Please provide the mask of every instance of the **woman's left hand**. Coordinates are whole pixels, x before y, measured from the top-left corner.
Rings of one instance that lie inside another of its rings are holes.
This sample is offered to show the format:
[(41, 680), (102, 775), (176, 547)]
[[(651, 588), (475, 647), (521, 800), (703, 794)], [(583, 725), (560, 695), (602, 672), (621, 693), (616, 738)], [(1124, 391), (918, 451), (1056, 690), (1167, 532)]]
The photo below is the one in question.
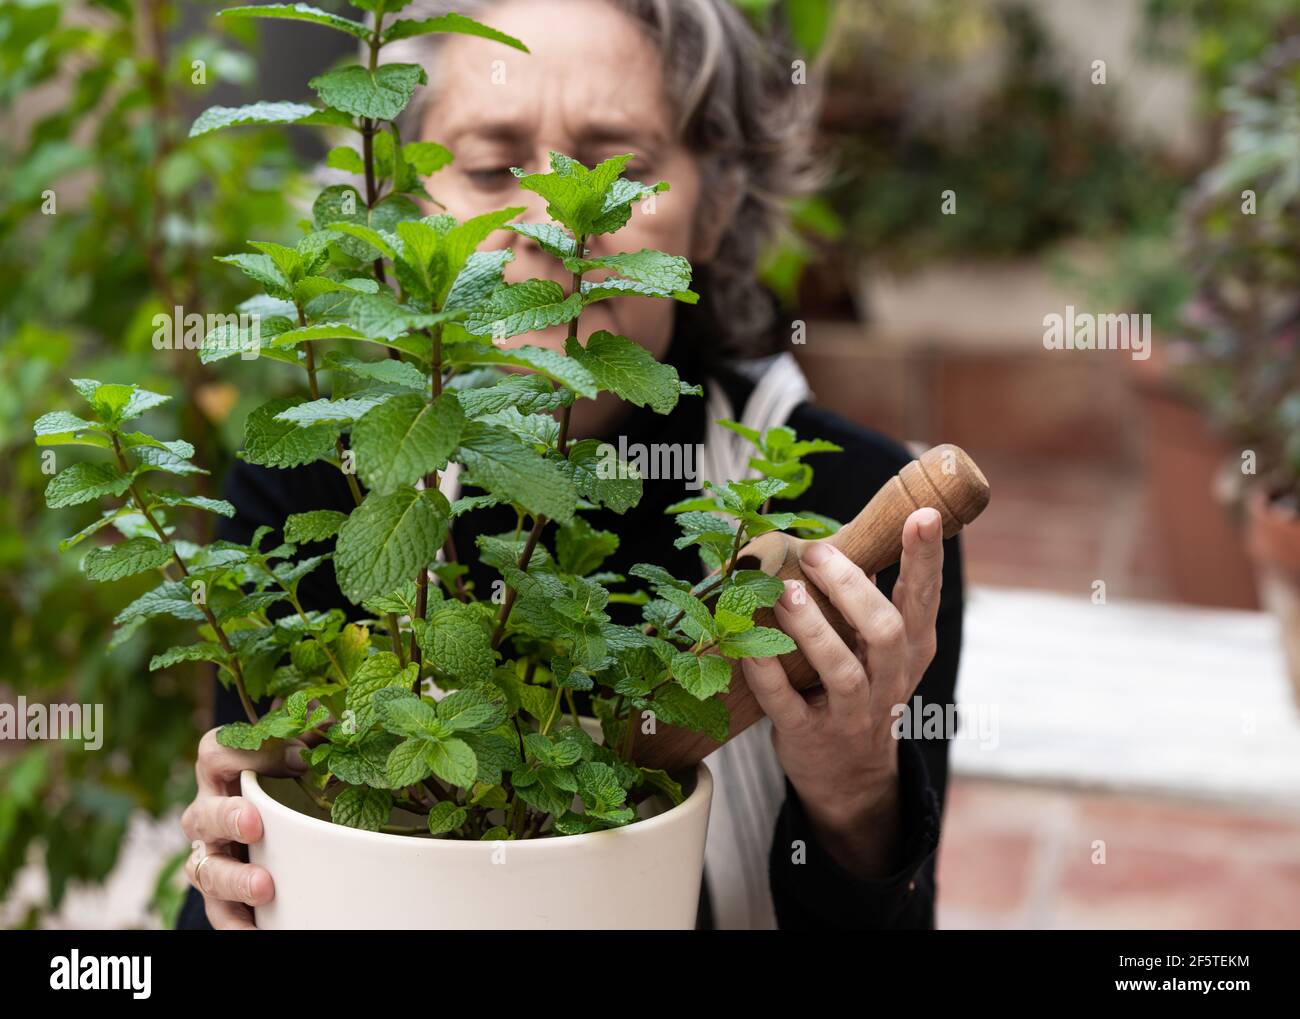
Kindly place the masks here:
[(777, 658), (743, 660), (744, 676), (760, 705), (773, 722), (774, 747), (821, 844), (840, 865), (859, 878), (882, 878), (893, 869), (901, 822), (898, 792), (898, 746), (892, 732), (894, 706), (908, 701), (936, 652), (936, 617), (942, 584), (943, 550), (940, 513), (930, 507), (914, 511), (903, 525), (901, 570), (890, 601), (864, 572), (829, 543), (815, 543), (804, 550), (800, 561), (806, 576), (817, 585), (856, 633), (855, 648), (845, 643), (798, 581), (789, 581), (775, 610), (778, 622), (817, 671), (822, 685), (806, 695), (794, 690)]

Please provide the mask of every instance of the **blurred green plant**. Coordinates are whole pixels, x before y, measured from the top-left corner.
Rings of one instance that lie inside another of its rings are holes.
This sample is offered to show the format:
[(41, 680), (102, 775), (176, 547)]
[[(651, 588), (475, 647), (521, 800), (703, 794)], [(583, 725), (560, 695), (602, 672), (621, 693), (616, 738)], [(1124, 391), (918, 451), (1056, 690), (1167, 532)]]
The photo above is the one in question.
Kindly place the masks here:
[(40, 551), (87, 520), (84, 509), (40, 514), (41, 493), (48, 479), (28, 443), (32, 424), (68, 377), (104, 373), (184, 389), (186, 398), (152, 414), (157, 425), (191, 440), (203, 465), (219, 471), (243, 436), (236, 389), (187, 350), (154, 350), (154, 316), (179, 306), (197, 314), (228, 307), (250, 292), (207, 256), (254, 232), (273, 235), (291, 229), (294, 182), (290, 154), (280, 135), (263, 131), (187, 140), (190, 110), (217, 84), (242, 89), (255, 75), (249, 26), (182, 33), (179, 5), (168, 0), (104, 0), (79, 4), (25, 1), (0, 3), (0, 263), (0, 371), (7, 384), (0, 398), (0, 597), (0, 696), (105, 704), (105, 746), (92, 754), (71, 743), (0, 745), (0, 900), (10, 899), (17, 872), (31, 859), (43, 859), (48, 890), (34, 901), (5, 901), (5, 915), (32, 925), (60, 906), (71, 883), (103, 881), (115, 863), (129, 818), (139, 809), (156, 816), (188, 797), (193, 778), (183, 766), (197, 738), (198, 675), (148, 674), (146, 647), (167, 638), (164, 624), (104, 653), (86, 654), (109, 638), (116, 603), (88, 590), (74, 560)]
[[(942, 259), (1014, 257), (1041, 252), (1065, 240), (1153, 228), (1169, 221), (1183, 177), (1180, 170), (1156, 151), (1122, 136), (1112, 103), (1094, 98), (1082, 104), (1065, 78), (1050, 39), (1031, 10), (1013, 5), (976, 23), (968, 10), (962, 30), (937, 28), (930, 56), (949, 61), (994, 39), (1004, 53), (997, 82), (959, 124), (913, 118), (914, 97), (904, 81), (877, 78), (897, 67), (897, 58), (873, 62), (869, 54), (890, 49), (888, 27), (874, 24), (851, 68), (840, 70), (836, 91), (843, 95), (875, 96), (842, 109), (833, 124), (844, 170), (827, 192), (828, 203), (841, 215), (857, 252), (875, 264), (904, 271)], [(949, 188), (958, 192), (960, 215), (937, 215), (939, 197)], [(916, 11), (899, 12), (898, 33), (907, 40), (917, 34)], [(921, 5), (939, 19), (950, 5), (933, 3)]]
[(1226, 433), (1257, 453), (1257, 471), (1275, 493), (1300, 505), (1300, 143), (1300, 35), (1275, 47), (1239, 75), (1238, 83), (1224, 93), (1225, 132), (1222, 156), (1202, 177), (1183, 210), (1187, 257), (1196, 294), (1186, 310), (1191, 352), (1177, 373)]
[(1147, 50), (1152, 54), (1190, 70), (1194, 75), (1203, 107), (1209, 112), (1217, 112), (1220, 91), (1231, 84), (1240, 66), (1258, 59), (1273, 45), (1300, 29), (1300, 5), (1294, 0), (1145, 0), (1145, 29)]

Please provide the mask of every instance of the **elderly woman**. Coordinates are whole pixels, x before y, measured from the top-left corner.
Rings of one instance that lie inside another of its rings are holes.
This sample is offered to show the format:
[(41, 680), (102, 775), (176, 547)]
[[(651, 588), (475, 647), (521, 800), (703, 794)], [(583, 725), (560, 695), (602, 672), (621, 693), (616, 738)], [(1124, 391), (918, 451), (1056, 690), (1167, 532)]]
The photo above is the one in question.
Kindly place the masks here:
[[(761, 428), (781, 423), (841, 445), (843, 453), (822, 456), (800, 507), (847, 520), (910, 458), (901, 446), (816, 408), (787, 350), (790, 332), (755, 279), (755, 260), (779, 223), (782, 201), (800, 189), (811, 163), (809, 90), (764, 48), (729, 0), (479, 0), (454, 6), (529, 43), (531, 55), (516, 54), (479, 38), (456, 36), (411, 41), (388, 59), (423, 63), (430, 79), (404, 133), (441, 141), (456, 159), (431, 182), (438, 199), (457, 218), (531, 200), (527, 219), (546, 219), (540, 199), (518, 189), (509, 168), (542, 169), (552, 149), (592, 163), (618, 153), (636, 153), (629, 175), (673, 186), (617, 235), (618, 250), (659, 249), (689, 257), (703, 298), (695, 309), (640, 298), (598, 303), (583, 315), (582, 328), (632, 336), (689, 380), (706, 384), (707, 400), (684, 401), (667, 420), (613, 402), (583, 401), (572, 423), (575, 434), (705, 449), (704, 476), (738, 476), (745, 464), (712, 419), (729, 415)], [(744, 662), (745, 677), (768, 717), (710, 758), (717, 780), (699, 919), (700, 927), (925, 927), (934, 924), (935, 860), (947, 772), (947, 741), (895, 739), (890, 709), (918, 695), (942, 705), (953, 700), (961, 629), (961, 573), (956, 541), (943, 542), (937, 512), (923, 508), (904, 524), (902, 565), (870, 579), (828, 544), (802, 557), (811, 579), (831, 597), (857, 632), (854, 647), (841, 640), (812, 601), (789, 589), (777, 608), (778, 621), (816, 668), (822, 684), (807, 696), (795, 692), (775, 658)], [(296, 748), (240, 752), (220, 747), (209, 732), (197, 761), (198, 795), (183, 819), (188, 836), (220, 847), (187, 905), (181, 926), (251, 927), (253, 907), (274, 896), (274, 875), (240, 860), (241, 847), (262, 837), (257, 810), (237, 795), (241, 768), (282, 775), (303, 767)], [(351, 505), (340, 475), (326, 464), (280, 473), (240, 464), (227, 485), (238, 512), (225, 537), (246, 541), (256, 527), (301, 510)], [(685, 479), (648, 483), (642, 503), (613, 525), (626, 537), (609, 568), (624, 571), (636, 561), (658, 560), (686, 575), (700, 568), (689, 550), (673, 553), (674, 522), (662, 509), (687, 495)], [(556, 262), (518, 235), (508, 279), (560, 278)], [(488, 513), (454, 523), (457, 547), (475, 548), (470, 525), (491, 534), (514, 525)], [(304, 582), (304, 602), (344, 604), (324, 570)], [(239, 718), (237, 706), (219, 694), (217, 723)], [(443, 5), (417, 2), (406, 14), (442, 14)], [(563, 347), (563, 329), (527, 340)], [(475, 566), (470, 576), (486, 587), (491, 575)]]

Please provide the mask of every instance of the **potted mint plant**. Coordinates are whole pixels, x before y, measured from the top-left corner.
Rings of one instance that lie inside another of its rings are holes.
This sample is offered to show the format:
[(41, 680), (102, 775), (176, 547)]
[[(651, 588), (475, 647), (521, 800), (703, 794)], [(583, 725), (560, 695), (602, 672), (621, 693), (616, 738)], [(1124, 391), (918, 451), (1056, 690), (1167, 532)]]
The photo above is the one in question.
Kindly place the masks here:
[[(520, 42), (457, 14), (421, 21), (388, 18), (402, 3), (367, 2), (368, 24), (296, 4), (234, 9), (225, 16), (295, 18), (351, 33), (369, 50), (368, 65), (343, 66), (311, 80), (322, 105), (266, 103), (203, 112), (192, 133), (254, 123), (316, 124), (352, 133), (329, 161), (359, 170), (366, 190), (338, 184), (322, 190), (296, 244), (250, 241), (251, 251), (221, 256), (263, 290), (205, 336), (204, 361), (239, 356), (288, 364), (303, 372), (300, 396), (273, 399), (249, 415), (243, 457), (252, 464), (287, 469), (326, 460), (345, 474), (356, 507), (293, 514), (283, 521), (282, 541), (187, 543), (175, 529), (182, 511), (235, 515), (235, 506), (152, 483), (161, 476), (195, 474), (190, 445), (146, 435), (132, 421), (168, 397), (128, 385), (77, 379), (82, 412), (54, 411), (35, 422), (41, 446), (88, 446), (103, 456), (60, 469), (45, 493), (50, 508), (110, 503), (63, 547), (93, 544), (83, 568), (97, 582), (157, 571), (161, 581), (116, 617), (128, 629), (164, 614), (195, 622), (199, 640), (157, 653), (151, 668), (205, 660), (237, 691), (248, 720), (221, 728), (220, 743), (247, 750), (284, 737), (311, 743), (308, 774), (296, 783), (243, 776), (243, 793), (258, 806), (266, 832), (251, 854), (275, 875), (277, 898), (256, 912), (261, 927), (691, 927), (695, 919), (711, 788), (707, 767), (679, 776), (637, 765), (632, 738), (661, 724), (727, 737), (728, 647), (770, 656), (795, 648), (782, 632), (754, 626), (753, 614), (781, 596), (781, 581), (736, 563), (749, 537), (798, 522), (809, 537), (825, 533), (831, 522), (768, 511), (770, 501), (802, 494), (812, 473), (800, 455), (834, 446), (760, 435), (759, 480), (717, 486), (679, 506), (683, 547), (697, 547), (711, 576), (695, 584), (648, 563), (624, 577), (601, 570), (618, 537), (590, 526), (582, 514), (599, 506), (622, 514), (640, 500), (642, 479), (598, 440), (570, 437), (573, 404), (606, 393), (663, 414), (699, 391), (629, 338), (601, 332), (579, 339), (584, 308), (627, 295), (695, 302), (687, 260), (650, 250), (590, 258), (588, 239), (620, 230), (640, 201), (668, 186), (627, 180), (622, 156), (592, 168), (553, 153), (549, 173), (518, 174), (519, 186), (545, 197), (552, 223), (522, 224), (514, 207), (464, 221), (420, 210), (425, 178), (453, 157), (434, 142), (402, 142), (393, 123), (425, 76), (419, 66), (378, 63), (384, 44), (422, 32), (468, 32), (523, 50)], [(502, 503), (515, 509), (515, 531), (477, 537), (477, 555), (501, 576), (500, 597), (465, 584), (465, 566), (441, 555), (453, 518)], [(507, 229), (533, 238), (572, 275), (570, 290), (548, 280), (504, 283), (510, 250), (484, 247)], [(349, 605), (307, 607), (298, 594), (304, 576), (331, 568)], [(564, 324), (569, 331), (564, 353), (526, 344), (527, 331)], [(458, 464), (465, 494), (450, 502), (438, 488), (448, 464)], [(616, 601), (641, 606), (639, 623), (616, 623), (610, 613)], [(303, 558), (299, 545), (333, 541), (332, 551)]]

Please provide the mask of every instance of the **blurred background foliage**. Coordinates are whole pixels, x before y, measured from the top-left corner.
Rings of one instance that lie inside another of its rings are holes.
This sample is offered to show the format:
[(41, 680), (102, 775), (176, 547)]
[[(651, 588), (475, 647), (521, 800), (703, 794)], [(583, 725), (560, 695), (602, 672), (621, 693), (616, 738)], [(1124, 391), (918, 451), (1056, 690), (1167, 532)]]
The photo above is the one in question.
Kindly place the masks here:
[(208, 683), (198, 668), (148, 672), (149, 651), (173, 639), (148, 629), (108, 651), (114, 613), (135, 593), (86, 583), (79, 574), (79, 554), (58, 554), (57, 543), (93, 518), (92, 507), (50, 512), (41, 496), (48, 478), (31, 437), (34, 418), (67, 403), (68, 377), (99, 377), (144, 385), (175, 397), (145, 426), (192, 442), (212, 476), (196, 480), (198, 493), (216, 485), (242, 433), (237, 384), (202, 367), (192, 351), (155, 351), (153, 315), (176, 306), (198, 313), (225, 311), (242, 298), (239, 279), (211, 260), (212, 253), (234, 250), (247, 235), (277, 236), (292, 224), (293, 161), (280, 132), (247, 131), (187, 140), (192, 113), (220, 92), (236, 95), (256, 83), (255, 37), (212, 27), (209, 6), (150, 0), (74, 4), (30, 2), (0, 3), (0, 278), (0, 492), (0, 698), (105, 704), (105, 746), (91, 753), (72, 743), (0, 744), (0, 900), (9, 900), (16, 874), (35, 852), (44, 863), (44, 888), (6, 904), (8, 922), (29, 925), (58, 908), (71, 881), (101, 881), (114, 866), (129, 820), (137, 810), (155, 816), (189, 798), (193, 783), (191, 762)]
[(1300, 510), (1300, 51), (1300, 49), (1300, 34), (1272, 48), (1223, 92), (1224, 142), (1218, 158), (1205, 172), (1186, 202), (1183, 227), (1187, 264), (1193, 278), (1195, 299), (1189, 306), (1180, 373), (1222, 431), (1259, 455), (1258, 470), (1275, 496), (1283, 496), (1290, 510)]
[[(289, 234), (314, 138), (250, 129), (186, 138), (192, 115), (211, 103), (302, 98), (307, 75), (341, 56), (288, 27), (276, 42), (251, 22), (214, 22), (208, 0), (0, 0), (0, 480), (0, 697), (105, 704), (107, 743), (95, 754), (66, 743), (0, 744), (0, 917), (13, 924), (44, 923), (73, 883), (102, 881), (114, 865), (131, 817), (162, 814), (190, 797), (193, 753), (209, 684), (200, 669), (147, 670), (148, 649), (176, 642), (148, 629), (108, 650), (112, 616), (131, 592), (81, 582), (77, 554), (59, 555), (56, 542), (88, 521), (92, 510), (47, 512), (41, 494), (48, 479), (30, 435), (35, 417), (65, 403), (69, 376), (136, 382), (175, 396), (145, 427), (192, 441), (211, 477), (196, 479), (197, 491), (216, 486), (238, 443), (249, 386), (276, 384), (228, 362), (204, 369), (192, 352), (153, 350), (153, 315), (177, 305), (197, 313), (227, 311), (248, 293), (211, 255), (238, 249), (245, 237)], [(1047, 258), (1081, 240), (1106, 252), (1081, 271), (1108, 307), (1149, 310), (1164, 328), (1177, 328), (1188, 294), (1224, 258), (1223, 239), (1202, 232), (1198, 260), (1182, 257), (1179, 222), (1206, 223), (1180, 208), (1180, 195), (1223, 152), (1247, 162), (1271, 144), (1278, 174), (1296, 186), (1295, 75), (1266, 96), (1238, 92), (1225, 122), (1221, 91), (1297, 26), (1297, 0), (1138, 0), (1145, 51), (1191, 78), (1205, 118), (1196, 150), (1177, 154), (1122, 129), (1123, 88), (1087, 89), (1088, 68), (1063, 58), (1041, 20), (1041, 5), (983, 0), (734, 0), (760, 27), (827, 77), (823, 138), (828, 170), (825, 188), (792, 209), (794, 228), (766, 259), (765, 276), (775, 291), (807, 314), (861, 318), (860, 279), (863, 272), (916, 270), (947, 261)], [(1259, 253), (1258, 272), (1271, 272), (1278, 250), (1294, 255), (1294, 202), (1272, 210), (1270, 234), (1237, 239)], [(1269, 282), (1288, 297), (1286, 320), (1294, 333), (1294, 280), (1273, 275)], [(937, 215), (941, 192), (956, 188), (961, 216)], [(25, 864), (43, 869), (44, 880), (14, 889)], [(176, 904), (169, 882), (161, 880), (160, 912)], [(258, 61), (259, 39), (278, 53), (276, 61)], [(41, 211), (53, 190), (55, 214)]]

